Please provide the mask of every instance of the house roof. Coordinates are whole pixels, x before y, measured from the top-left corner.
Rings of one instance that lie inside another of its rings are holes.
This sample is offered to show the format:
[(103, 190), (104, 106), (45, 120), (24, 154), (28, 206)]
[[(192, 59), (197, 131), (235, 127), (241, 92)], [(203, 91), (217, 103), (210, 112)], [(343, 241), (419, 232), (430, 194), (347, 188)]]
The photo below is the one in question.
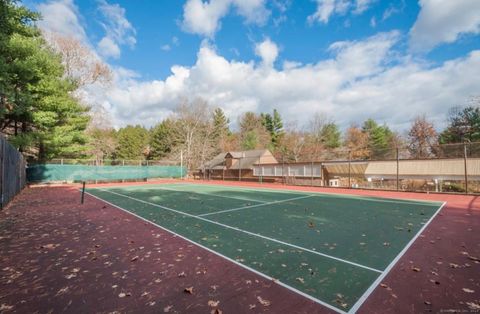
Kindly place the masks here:
[(212, 169), (226, 169), (225, 158), (233, 158), (232, 164), (229, 169), (237, 170), (240, 169), (253, 169), (253, 164), (273, 163), (277, 163), (277, 161), (270, 152), (270, 151), (266, 149), (260, 150), (235, 151), (223, 152), (217, 155), (211, 160), (204, 164), (205, 168)]

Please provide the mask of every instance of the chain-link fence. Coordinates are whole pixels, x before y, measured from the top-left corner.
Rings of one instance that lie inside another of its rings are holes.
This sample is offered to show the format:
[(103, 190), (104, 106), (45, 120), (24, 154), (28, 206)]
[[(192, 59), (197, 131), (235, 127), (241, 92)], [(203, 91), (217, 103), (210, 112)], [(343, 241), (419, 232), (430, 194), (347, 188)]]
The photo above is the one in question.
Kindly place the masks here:
[(273, 182), (282, 184), (350, 188), (396, 190), (405, 191), (468, 193), (480, 193), (480, 142), (441, 145), (419, 145), (413, 146), (403, 145), (382, 149), (356, 148), (328, 149), (311, 152), (290, 153), (280, 152), (274, 153), (274, 159), (267, 155), (245, 156), (240, 155), (235, 158), (226, 158), (221, 162), (199, 169), (194, 176), (199, 179), (268, 182)]
[(85, 159), (54, 159), (46, 162), (30, 164), (27, 170), (27, 177), (29, 182), (76, 182), (85, 181), (94, 183), (107, 182), (140, 181), (145, 181), (150, 179), (167, 178), (183, 178), (186, 174), (186, 170), (181, 161), (161, 160), (107, 160)]
[(26, 163), (24, 158), (20, 152), (15, 149), (12, 145), (10, 145), (4, 137), (0, 135), (0, 209), (3, 209), (13, 198), (16, 195), (25, 187), (26, 181)]

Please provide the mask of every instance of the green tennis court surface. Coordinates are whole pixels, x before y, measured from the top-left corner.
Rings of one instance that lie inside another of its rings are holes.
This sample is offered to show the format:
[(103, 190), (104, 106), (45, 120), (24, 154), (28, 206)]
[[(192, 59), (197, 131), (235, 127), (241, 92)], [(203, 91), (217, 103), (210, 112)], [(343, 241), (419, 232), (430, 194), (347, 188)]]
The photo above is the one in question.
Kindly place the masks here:
[(233, 260), (257, 272), (275, 279), (288, 288), (330, 308), (340, 312), (355, 311), (370, 291), (386, 274), (410, 243), (438, 211), (442, 203), (351, 196), (291, 191), (190, 184), (151, 185), (86, 189), (88, 193), (141, 217)]

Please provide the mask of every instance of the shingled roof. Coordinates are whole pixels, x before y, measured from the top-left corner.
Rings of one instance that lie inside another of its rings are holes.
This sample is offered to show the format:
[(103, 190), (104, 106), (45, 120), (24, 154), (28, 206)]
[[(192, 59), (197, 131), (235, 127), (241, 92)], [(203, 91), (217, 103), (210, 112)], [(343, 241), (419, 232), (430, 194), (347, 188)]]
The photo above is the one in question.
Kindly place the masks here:
[(206, 169), (227, 169), (226, 160), (228, 158), (232, 158), (232, 165), (228, 169), (236, 170), (241, 169), (253, 169), (253, 165), (257, 164), (272, 163), (277, 163), (277, 161), (270, 151), (266, 149), (260, 150), (235, 151), (223, 152), (217, 155), (211, 160), (204, 164)]

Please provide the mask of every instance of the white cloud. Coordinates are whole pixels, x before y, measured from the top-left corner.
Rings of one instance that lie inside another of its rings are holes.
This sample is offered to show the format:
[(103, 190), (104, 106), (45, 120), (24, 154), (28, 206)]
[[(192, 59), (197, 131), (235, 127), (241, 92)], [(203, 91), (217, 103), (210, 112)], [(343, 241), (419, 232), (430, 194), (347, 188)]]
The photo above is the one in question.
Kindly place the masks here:
[(120, 57), (121, 53), (119, 46), (109, 37), (105, 37), (99, 42), (97, 47), (102, 56), (107, 57), (111, 57), (117, 59)]
[(257, 56), (261, 57), (263, 64), (268, 67), (272, 67), (278, 55), (278, 49), (277, 45), (268, 38), (263, 41), (263, 42), (256, 44), (255, 48), (255, 52)]
[(53, 0), (38, 5), (37, 8), (43, 17), (38, 23), (39, 27), (43, 30), (60, 34), (69, 37), (73, 37), (85, 43), (88, 42), (86, 34), (82, 25), (78, 17), (78, 9), (72, 0)]
[(316, 11), (311, 15), (307, 17), (307, 22), (311, 25), (316, 22), (327, 24), (330, 18), (335, 14), (344, 15), (351, 11), (353, 15), (354, 14), (361, 14), (370, 8), (370, 7), (376, 0), (314, 0), (317, 5)]
[[(125, 16), (127, 11), (118, 4), (110, 4), (105, 0), (99, 0), (99, 10), (102, 14), (104, 19), (101, 23), (104, 29), (106, 34), (98, 44), (99, 53), (106, 57), (113, 57), (117, 58), (120, 57), (120, 45), (126, 45), (133, 49), (136, 43), (136, 31), (135, 29)], [(115, 54), (111, 53), (115, 50)]]
[(366, 11), (372, 5), (375, 0), (356, 0), (355, 4), (355, 8), (353, 11), (354, 14), (360, 14)]
[(165, 44), (161, 46), (161, 50), (165, 51), (169, 51), (171, 50), (171, 46), (169, 44)]
[(270, 14), (265, 5), (265, 0), (209, 0), (205, 1), (201, 0), (189, 0), (185, 3), (184, 8), (182, 26), (185, 31), (198, 34), (209, 37), (213, 37), (216, 32), (222, 27), (220, 21), (229, 11), (231, 7), (235, 8), (238, 14), (245, 18), (246, 23), (251, 23), (260, 24), (264, 23)]
[[(126, 75), (127, 79), (119, 80), (116, 87), (107, 92), (107, 100), (117, 120), (117, 124), (136, 123), (152, 125), (171, 113), (182, 97), (202, 97), (213, 105), (223, 107), (232, 122), (244, 111), (269, 112), (274, 108), (278, 109), (286, 121), (297, 120), (304, 124), (315, 111), (325, 112), (334, 118), (342, 127), (346, 127), (352, 122), (361, 122), (369, 117), (389, 123), (393, 128), (403, 130), (418, 113), (428, 113), (429, 118), (442, 125), (447, 111), (453, 105), (461, 103), (470, 95), (478, 91), (476, 84), (480, 79), (480, 51), (471, 52), (468, 56), (450, 61), (433, 68), (409, 58), (396, 59), (392, 67), (393, 48), (400, 36), (396, 31), (377, 35), (362, 41), (333, 43), (329, 48), (332, 57), (314, 64), (303, 65), (292, 61), (285, 62), (282, 70), (271, 68), (267, 72), (261, 63), (227, 60), (210, 46), (204, 44), (199, 50), (196, 63), (192, 67), (172, 66), (172, 74), (165, 80), (141, 82), (136, 78)], [(272, 53), (269, 60), (275, 60)]]
[(442, 43), (450, 43), (454, 42), (463, 34), (480, 34), (480, 1), (476, 0), (420, 0), (421, 9), (419, 14), (415, 23), (410, 31), (410, 47), (415, 51), (427, 51)]
[[(346, 127), (352, 122), (360, 122), (370, 117), (387, 123), (398, 130), (405, 129), (416, 114), (425, 113), (440, 126), (445, 123), (445, 114), (451, 106), (463, 103), (469, 96), (478, 94), (478, 83), (480, 79), (480, 50), (473, 51), (464, 57), (448, 61), (435, 67), (424, 63), (418, 63), (408, 55), (399, 56), (394, 48), (400, 37), (399, 32), (379, 33), (365, 40), (336, 42), (329, 46), (330, 57), (313, 64), (302, 64), (293, 60), (284, 61), (282, 69), (270, 68), (265, 72), (265, 64), (274, 64), (278, 55), (278, 47), (268, 39), (257, 45), (256, 53), (262, 58), (262, 62), (229, 60), (217, 53), (214, 48), (204, 42), (198, 51), (196, 63), (190, 67), (173, 65), (171, 75), (164, 80), (143, 81), (139, 73), (123, 68), (114, 68), (114, 82), (111, 88), (86, 90), (93, 103), (100, 104), (111, 112), (116, 126), (139, 123), (148, 126), (155, 124), (170, 115), (182, 97), (203, 97), (212, 105), (221, 106), (233, 122), (244, 111), (269, 112), (274, 108), (278, 109), (286, 121), (297, 120), (304, 124), (315, 111), (325, 112), (334, 118), (342, 127)], [(74, 6), (69, 0), (47, 2), (42, 8), (49, 18), (43, 22), (42, 27), (83, 36), (87, 40)], [(53, 12), (59, 12), (70, 17), (68, 21), (59, 22)]]

